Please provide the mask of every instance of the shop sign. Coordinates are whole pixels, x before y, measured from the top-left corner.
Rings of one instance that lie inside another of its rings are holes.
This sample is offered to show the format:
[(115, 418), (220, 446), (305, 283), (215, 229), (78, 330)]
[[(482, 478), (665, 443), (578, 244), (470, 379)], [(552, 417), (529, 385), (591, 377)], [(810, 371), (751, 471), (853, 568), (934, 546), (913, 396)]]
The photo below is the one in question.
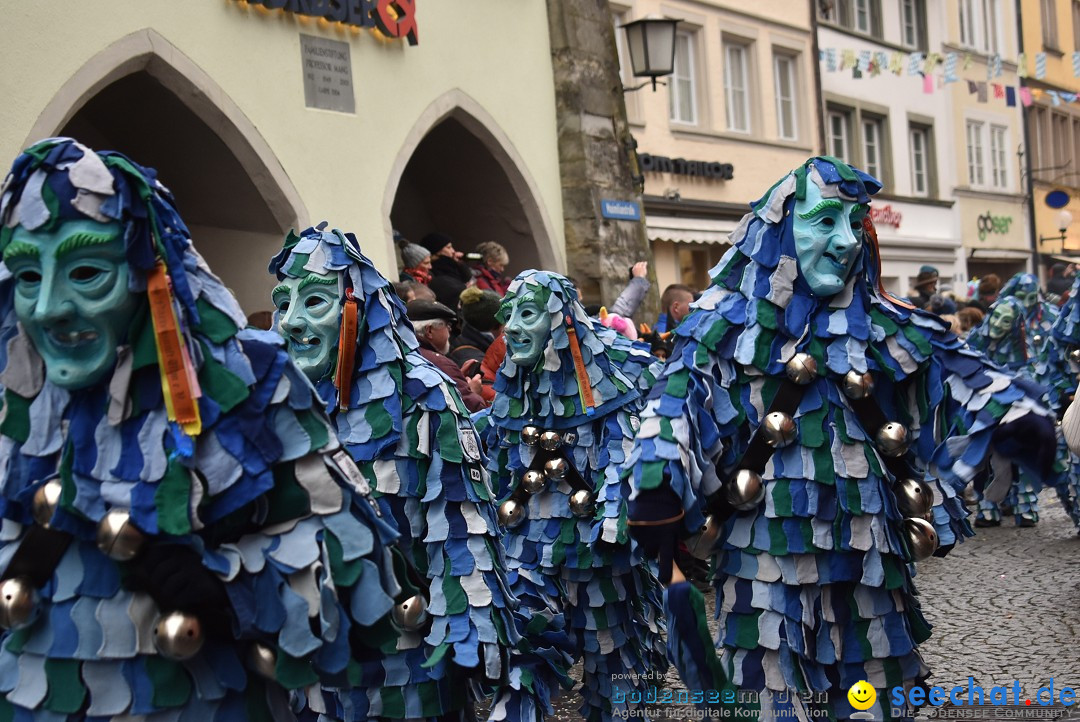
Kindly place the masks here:
[(355, 99), (352, 82), (350, 48), (349, 43), (300, 34), (305, 105), (310, 108), (315, 108), (347, 113), (355, 113)]
[(339, 22), (358, 27), (378, 29), (382, 34), (395, 39), (405, 38), (410, 46), (418, 45), (416, 13), (416, 0), (247, 0), (252, 4), (295, 14), (323, 18), (331, 22)]
[(601, 199), (601, 206), (602, 217), (608, 219), (638, 221), (641, 219), (641, 211), (640, 207), (636, 202), (604, 199)]
[(875, 226), (888, 225), (898, 229), (901, 223), (902, 218), (902, 214), (890, 205), (880, 206), (880, 207), (871, 205), (869, 212), (870, 219)]
[(728, 163), (688, 160), (681, 158), (672, 158), (643, 153), (638, 155), (639, 165), (642, 172), (667, 173), (724, 180), (733, 180), (734, 166)]
[(1014, 218), (1005, 216), (992, 216), (989, 211), (977, 217), (977, 225), (978, 237), (980, 241), (984, 241), (988, 234), (1007, 234)]

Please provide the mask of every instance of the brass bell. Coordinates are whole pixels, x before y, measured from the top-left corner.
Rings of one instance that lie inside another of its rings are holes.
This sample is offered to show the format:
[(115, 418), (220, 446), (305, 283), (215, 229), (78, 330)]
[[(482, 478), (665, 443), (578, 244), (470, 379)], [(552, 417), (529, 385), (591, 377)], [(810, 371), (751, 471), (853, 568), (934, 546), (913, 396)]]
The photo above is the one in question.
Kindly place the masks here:
[(788, 378), (793, 382), (800, 385), (804, 385), (813, 381), (817, 376), (818, 367), (815, 359), (807, 353), (797, 353), (785, 364), (785, 371)]
[(561, 435), (556, 431), (546, 431), (541, 434), (539, 443), (542, 448), (547, 451), (555, 451), (561, 446), (562, 442)]
[(498, 516), (499, 522), (504, 528), (513, 529), (522, 523), (527, 517), (527, 511), (526, 506), (511, 498), (503, 502), (498, 509)]
[(267, 679), (276, 680), (276, 668), (277, 656), (274, 650), (260, 643), (253, 643), (249, 652), (249, 664), (258, 674)]
[(544, 463), (544, 474), (549, 478), (558, 481), (566, 477), (568, 470), (568, 464), (566, 460), (562, 458), (555, 458)]
[(908, 429), (903, 425), (894, 421), (889, 421), (878, 430), (875, 436), (875, 442), (878, 449), (882, 454), (888, 457), (900, 457), (906, 452), (908, 445)]
[(580, 489), (572, 493), (569, 499), (569, 507), (571, 512), (576, 516), (580, 518), (589, 517), (593, 515), (595, 508), (593, 495), (588, 490)]
[(101, 551), (111, 558), (117, 561), (128, 561), (134, 558), (140, 550), (145, 540), (144, 536), (131, 520), (128, 511), (120, 509), (111, 509), (98, 524), (96, 539), (96, 544)]
[(847, 373), (843, 380), (843, 393), (849, 398), (855, 400), (863, 399), (872, 393), (874, 385), (873, 377), (869, 372), (861, 374), (853, 370)]
[(722, 524), (711, 514), (706, 517), (705, 522), (698, 533), (686, 540), (687, 550), (695, 557), (702, 560), (709, 560), (722, 532)]
[(59, 503), (62, 487), (59, 479), (53, 479), (40, 486), (35, 492), (32, 503), (32, 515), (36, 522), (47, 529)]
[(203, 644), (204, 639), (200, 621), (196, 616), (177, 611), (173, 611), (159, 618), (154, 627), (153, 634), (153, 642), (156, 649), (162, 656), (175, 661), (183, 661), (191, 658), (199, 652)]
[(20, 629), (28, 626), (35, 621), (40, 611), (39, 598), (37, 591), (27, 579), (19, 577), (5, 580), (0, 583), (0, 627), (11, 630)]
[(521, 433), (521, 441), (529, 446), (534, 446), (539, 442), (541, 434), (541, 430), (535, 426), (530, 425), (522, 428)]
[(794, 421), (788, 414), (781, 412), (772, 412), (766, 416), (761, 428), (767, 442), (772, 448), (782, 448), (788, 446), (796, 439), (797, 431)]
[(913, 561), (921, 561), (933, 555), (939, 544), (938, 536), (932, 524), (924, 519), (920, 518), (908, 518), (904, 520), (904, 531)]
[(911, 478), (905, 478), (896, 483), (893, 488), (896, 498), (898, 508), (901, 514), (906, 517), (912, 517), (925, 518), (932, 509), (933, 505), (933, 493), (929, 485), (923, 481)]
[(1080, 348), (1076, 348), (1069, 353), (1069, 359), (1074, 362), (1080, 364)]
[(538, 493), (544, 489), (547, 483), (547, 479), (542, 472), (535, 470), (527, 470), (522, 477), (522, 489), (530, 495)]
[(391, 611), (391, 619), (397, 627), (408, 632), (416, 632), (422, 630), (429, 618), (426, 599), (421, 595), (415, 595), (399, 603), (395, 604)]
[(765, 488), (760, 475), (749, 469), (739, 469), (734, 476), (724, 487), (727, 501), (736, 510), (745, 511), (756, 508), (765, 497)]

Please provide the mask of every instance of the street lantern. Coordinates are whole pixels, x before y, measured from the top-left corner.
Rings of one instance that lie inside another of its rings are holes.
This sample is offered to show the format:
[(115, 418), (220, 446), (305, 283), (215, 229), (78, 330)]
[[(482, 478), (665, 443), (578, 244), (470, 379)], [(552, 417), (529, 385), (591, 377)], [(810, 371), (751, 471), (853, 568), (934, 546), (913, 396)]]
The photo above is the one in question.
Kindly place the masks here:
[[(673, 74), (676, 28), (680, 20), (660, 17), (646, 17), (621, 26), (626, 34), (633, 76), (637, 77), (650, 78), (655, 93), (658, 78)], [(623, 90), (627, 91), (638, 90), (647, 83)]]

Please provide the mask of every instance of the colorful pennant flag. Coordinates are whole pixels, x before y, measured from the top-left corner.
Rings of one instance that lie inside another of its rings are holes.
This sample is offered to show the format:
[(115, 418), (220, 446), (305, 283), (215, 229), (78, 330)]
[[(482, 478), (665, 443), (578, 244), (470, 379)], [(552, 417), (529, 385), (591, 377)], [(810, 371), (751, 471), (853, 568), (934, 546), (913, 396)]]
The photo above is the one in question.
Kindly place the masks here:
[(944, 79), (946, 83), (958, 82), (957, 69), (957, 57), (956, 53), (950, 52), (945, 55), (944, 68)]
[(1046, 67), (1047, 57), (1045, 52), (1036, 53), (1035, 74), (1036, 79), (1043, 79), (1046, 75)]
[(1007, 86), (1005, 90), (1006, 94), (1006, 103), (1007, 107), (1016, 107), (1016, 89), (1011, 86)]

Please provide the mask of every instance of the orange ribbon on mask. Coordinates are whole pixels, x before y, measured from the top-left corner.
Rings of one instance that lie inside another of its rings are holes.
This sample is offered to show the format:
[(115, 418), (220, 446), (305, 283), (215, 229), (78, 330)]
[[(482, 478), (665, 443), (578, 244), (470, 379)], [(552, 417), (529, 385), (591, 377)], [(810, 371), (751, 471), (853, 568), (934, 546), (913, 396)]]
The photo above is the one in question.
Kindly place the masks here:
[(343, 308), (338, 345), (337, 368), (335, 379), (335, 384), (339, 393), (339, 410), (348, 410), (351, 393), (351, 381), (355, 363), (355, 349), (358, 330), (358, 305), (351, 289), (346, 289), (346, 300)]
[(196, 436), (201, 432), (201, 419), (196, 399), (202, 395), (194, 368), (180, 332), (180, 326), (176, 315), (170, 281), (165, 264), (160, 260), (147, 276), (147, 292), (163, 392), (169, 420), (179, 423), (186, 434)]
[(570, 350), (573, 360), (578, 381), (579, 391), (583, 409), (588, 416), (594, 413), (595, 402), (586, 367), (581, 352), (575, 328), (571, 316), (567, 315), (565, 321)]

